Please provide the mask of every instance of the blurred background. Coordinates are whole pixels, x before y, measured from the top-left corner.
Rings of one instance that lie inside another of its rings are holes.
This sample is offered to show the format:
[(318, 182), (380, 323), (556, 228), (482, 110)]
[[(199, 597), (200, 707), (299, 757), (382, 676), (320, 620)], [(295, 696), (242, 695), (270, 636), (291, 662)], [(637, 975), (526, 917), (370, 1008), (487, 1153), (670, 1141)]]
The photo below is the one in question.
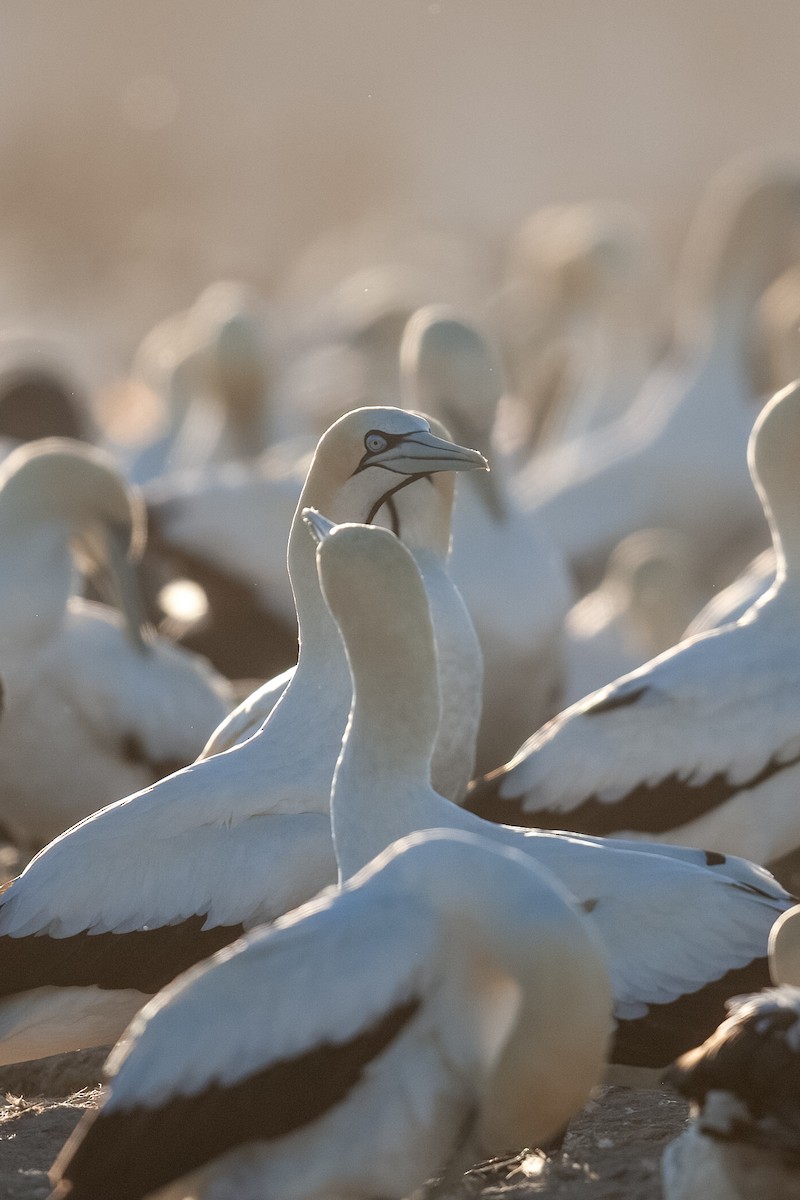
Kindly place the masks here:
[(669, 0), (327, 0), (1, 0), (0, 53), (0, 320), (43, 328), (71, 341), (95, 383), (126, 366), (145, 330), (221, 275), (242, 278), (265, 295), (301, 301), (390, 246), (424, 244), (442, 276), (442, 290), (465, 302), (486, 292), (511, 229), (534, 209), (545, 204), (600, 198), (629, 202), (645, 216), (668, 269), (693, 209), (711, 174), (741, 150), (799, 142), (796, 71), (800, 10), (795, 0)]

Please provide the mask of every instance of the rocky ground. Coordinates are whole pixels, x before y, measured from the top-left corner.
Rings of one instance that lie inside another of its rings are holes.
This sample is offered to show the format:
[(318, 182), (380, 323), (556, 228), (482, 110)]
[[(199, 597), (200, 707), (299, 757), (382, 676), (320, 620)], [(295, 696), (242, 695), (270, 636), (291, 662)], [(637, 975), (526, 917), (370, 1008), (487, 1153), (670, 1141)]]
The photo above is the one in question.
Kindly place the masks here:
[[(532, 1153), (477, 1169), (465, 1177), (459, 1196), (466, 1200), (530, 1200), (660, 1200), (659, 1163), (662, 1149), (684, 1126), (686, 1115), (685, 1103), (667, 1091), (613, 1086), (601, 1089), (597, 1096), (573, 1122), (561, 1153), (548, 1159)], [(48, 1195), (47, 1171), (64, 1142), (84, 1112), (96, 1102), (104, 1051), (91, 1051), (0, 1069), (0, 1094), (5, 1094), (0, 1110), (0, 1200), (44, 1200)]]

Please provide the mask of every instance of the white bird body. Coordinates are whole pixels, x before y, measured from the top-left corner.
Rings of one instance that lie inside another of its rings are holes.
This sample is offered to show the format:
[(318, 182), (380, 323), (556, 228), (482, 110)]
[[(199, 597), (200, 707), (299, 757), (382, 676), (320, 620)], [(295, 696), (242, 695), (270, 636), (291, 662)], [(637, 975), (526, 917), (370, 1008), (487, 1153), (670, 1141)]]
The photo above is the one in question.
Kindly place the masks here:
[(583, 438), (576, 438), (538, 456), (514, 478), (516, 501), (540, 521), (570, 563), (582, 570), (603, 562), (614, 545), (635, 529), (660, 526), (676, 529), (695, 540), (706, 560), (713, 560), (742, 534), (758, 526), (759, 513), (745, 469), (745, 450), (757, 403), (715, 358), (687, 375), (684, 365), (666, 363), (655, 368), (635, 401), (621, 418)]
[[(16, 998), (33, 988), (106, 988), (110, 1021), (119, 1010), (118, 991), (135, 989), (143, 1000), (188, 966), (235, 938), (245, 928), (277, 917), (336, 879), (329, 811), (331, 781), (351, 700), (351, 681), (336, 627), (320, 594), (313, 545), (298, 516), (290, 540), (289, 558), (301, 632), (300, 660), (292, 682), (261, 731), (240, 746), (194, 764), (88, 818), (44, 849), (0, 898), (0, 1062), (87, 1044), (60, 1022), (57, 995), (53, 1023), (46, 1021), (47, 994), (34, 1021), (28, 1020)], [(394, 409), (361, 409), (344, 417), (322, 438), (302, 499), (326, 504), (341, 516), (367, 516), (397, 487), (396, 511), (402, 527), (406, 515), (411, 540), (446, 541), (450, 501), (431, 482), (427, 474), (482, 466), (482, 456), (431, 435), (426, 419)], [(455, 770), (469, 774), (469, 738), (458, 746)]]
[[(752, 865), (690, 850), (529, 831), (491, 824), (445, 801), (430, 786), (429, 763), (437, 700), (430, 629), (421, 582), (410, 557), (387, 531), (349, 525), (327, 533), (321, 525), (323, 539), (317, 551), (322, 589), (342, 631), (354, 679), (354, 702), (332, 791), (333, 834), (341, 878), (347, 879), (390, 842), (418, 828), (445, 827), (476, 834), (525, 852), (553, 873), (590, 912), (608, 949), (618, 1027), (615, 1061), (650, 1066), (662, 1064), (669, 1039), (688, 1037), (696, 1017), (691, 1010), (693, 993), (701, 1010), (705, 987), (722, 988), (752, 970), (766, 982), (766, 947), (771, 924), (792, 900), (767, 873)], [(658, 1005), (660, 1029), (648, 1032), (648, 1013)], [(670, 1006), (676, 1003), (683, 1014), (670, 1029)], [(721, 1014), (718, 996), (713, 1024)]]
[(713, 183), (690, 232), (684, 258), (684, 299), (674, 353), (654, 370), (622, 419), (584, 438), (575, 438), (532, 460), (514, 480), (519, 502), (539, 517), (571, 564), (584, 571), (596, 569), (622, 537), (637, 528), (661, 526), (677, 529), (695, 539), (710, 579), (718, 582), (721, 565), (727, 572), (741, 542), (758, 530), (760, 516), (745, 469), (745, 450), (750, 427), (759, 403), (744, 352), (755, 306), (766, 287), (786, 264), (800, 212), (800, 170), (795, 160), (736, 164)]
[(539, 208), (525, 221), (513, 239), (508, 282), (498, 300), (500, 332), (504, 342), (513, 391), (501, 412), (497, 441), (517, 459), (546, 444), (566, 440), (599, 427), (621, 415), (637, 395), (655, 357), (657, 334), (654, 256), (640, 214), (621, 205), (595, 202)]
[(574, 597), (562, 553), (518, 512), (510, 510), (499, 523), (491, 519), (477, 488), (458, 488), (453, 522), (452, 577), (464, 599), (479, 637), (484, 667), (484, 693), (476, 764), (493, 766), (506, 757), (531, 719), (543, 721), (559, 709), (564, 677), (564, 642), (563, 623)]
[(800, 385), (792, 385), (776, 395), (757, 420), (750, 443), (751, 471), (772, 528), (779, 564), (776, 582), (739, 620), (685, 642), (569, 708), (532, 736), (509, 763), (473, 787), (468, 804), (475, 812), (521, 823), (601, 834), (616, 833), (702, 846), (769, 864), (800, 846), (800, 716), (796, 702), (800, 680), (800, 494), (795, 467), (800, 449)]
[(468, 836), (429, 830), (398, 842), (340, 890), (331, 889), (269, 928), (254, 933), (180, 978), (144, 1009), (108, 1062), (113, 1081), (98, 1114), (90, 1116), (59, 1158), (54, 1177), (73, 1184), (75, 1200), (111, 1194), (130, 1200), (168, 1183), (167, 1197), (309, 1200), (343, 1196), (403, 1197), (449, 1163), (471, 1165), (467, 1154), (490, 1153), (540, 1141), (560, 1129), (600, 1077), (610, 1025), (610, 993), (601, 945), (585, 918), (556, 882), (522, 856)]
[[(563, 622), (574, 594), (564, 558), (544, 527), (514, 503), (505, 474), (505, 465), (501, 459), (479, 480), (460, 480), (454, 510), (451, 572), (475, 624), (484, 662), (483, 711), (477, 749), (478, 769), (494, 766), (514, 750), (531, 719), (540, 723), (558, 710), (563, 671), (561, 655)], [(401, 347), (401, 370), (407, 406), (437, 415), (461, 437), (488, 453), (499, 401), (504, 389), (501, 364), (480, 332), (445, 306), (419, 308), (407, 325)]]
[(612, 553), (604, 577), (596, 588), (576, 602), (566, 616), (564, 631), (565, 682), (562, 703), (565, 708), (670, 648), (680, 639), (688, 620), (697, 613), (702, 603), (693, 553), (687, 541), (673, 530), (638, 530), (623, 540)]
[(665, 1074), (665, 1080), (692, 1101), (692, 1120), (687, 1130), (665, 1149), (662, 1167), (665, 1200), (796, 1200), (800, 1195), (800, 1113), (798, 1109), (798, 1082), (800, 1078), (800, 989), (786, 986), (734, 998), (728, 1005), (729, 1016), (704, 1044), (682, 1056)]
[(139, 484), (191, 466), (255, 456), (267, 443), (267, 387), (272, 368), (258, 299), (244, 284), (221, 280), (207, 287), (190, 309), (167, 318), (150, 331), (137, 351), (133, 369), (134, 379), (160, 397), (165, 409), (163, 427), (153, 441), (136, 449), (130, 456), (129, 477)]
[[(800, 1180), (794, 1156), (784, 1163), (781, 1155), (736, 1139), (731, 1145), (727, 1133), (711, 1135), (694, 1120), (682, 1134), (665, 1149), (662, 1164), (662, 1183), (664, 1200), (793, 1200), (800, 1200)], [(728, 1095), (712, 1094), (707, 1098), (705, 1119), (721, 1131), (734, 1130), (744, 1115), (738, 1102)]]
[[(0, 815), (10, 830), (24, 840), (48, 840), (115, 797), (137, 791), (197, 757), (199, 747), (211, 726), (230, 708), (233, 697), (230, 687), (205, 661), (162, 639), (150, 642), (144, 655), (132, 646), (118, 614), (102, 605), (71, 596), (57, 637), (40, 645), (35, 656), (2, 651), (7, 706), (0, 722)], [(25, 685), (15, 687), (18, 677)]]
[[(4, 709), (0, 730), (0, 817), (19, 840), (36, 843), (54, 837), (87, 814), (127, 792), (141, 788), (195, 758), (212, 728), (229, 711), (234, 697), (229, 684), (202, 659), (157, 638), (143, 642), (135, 609), (131, 611), (126, 550), (139, 534), (140, 502), (124, 483), (113, 462), (98, 450), (62, 440), (47, 440), (19, 449), (5, 462), (0, 480), (0, 670), (3, 679)], [(100, 534), (125, 610), (124, 615), (71, 594), (75, 581), (70, 538), (94, 539), (93, 554)]]
[[(467, 764), (474, 756), (471, 750), (480, 719), (481, 703), (481, 655), (471, 618), (440, 554), (420, 547), (414, 551), (414, 557), (424, 581), (436, 632), (437, 658), (440, 692), (444, 698), (432, 768), (433, 776), (441, 793), (457, 803), (463, 802), (470, 774)], [(230, 713), (210, 737), (201, 757), (206, 758), (240, 744), (252, 736), (266, 721), (293, 677), (294, 667), (259, 687)]]
[[(460, 803), (465, 795), (475, 757), (475, 742), (481, 718), (482, 682), (481, 650), (469, 612), (451, 576), (449, 565), (451, 515), (453, 508), (453, 479), (445, 472), (432, 480), (436, 493), (436, 536), (432, 536), (434, 498), (413, 488), (398, 492), (396, 529), (413, 556), (424, 581), (434, 627), (441, 703), (441, 713), (432, 767), (436, 788), (449, 799)], [(204, 758), (248, 739), (267, 719), (293, 674), (292, 669), (261, 686), (228, 716), (216, 730), (203, 751)], [(341, 672), (350, 683), (345, 661), (337, 640), (336, 649)], [(450, 437), (447, 431), (431, 417), (431, 429), (439, 436)], [(376, 524), (385, 519), (379, 514), (375, 515)]]
[(224, 751), (245, 741), (262, 726), (290, 683), (295, 670), (293, 666), (270, 679), (250, 693), (225, 719), (211, 735), (200, 757), (205, 758)]

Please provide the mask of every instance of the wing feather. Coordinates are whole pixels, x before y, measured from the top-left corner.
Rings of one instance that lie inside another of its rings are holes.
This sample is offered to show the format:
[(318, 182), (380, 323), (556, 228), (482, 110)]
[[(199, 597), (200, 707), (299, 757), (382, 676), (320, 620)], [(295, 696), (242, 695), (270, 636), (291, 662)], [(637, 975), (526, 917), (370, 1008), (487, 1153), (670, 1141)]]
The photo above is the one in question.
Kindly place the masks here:
[(468, 808), (489, 819), (599, 834), (619, 832), (666, 833), (719, 808), (744, 791), (787, 778), (800, 761), (799, 725), (796, 702), (799, 670), (779, 627), (770, 630), (770, 614), (766, 609), (759, 612), (759, 622), (727, 626), (683, 643), (564, 711), (532, 736), (507, 765), (477, 783), (468, 799)]

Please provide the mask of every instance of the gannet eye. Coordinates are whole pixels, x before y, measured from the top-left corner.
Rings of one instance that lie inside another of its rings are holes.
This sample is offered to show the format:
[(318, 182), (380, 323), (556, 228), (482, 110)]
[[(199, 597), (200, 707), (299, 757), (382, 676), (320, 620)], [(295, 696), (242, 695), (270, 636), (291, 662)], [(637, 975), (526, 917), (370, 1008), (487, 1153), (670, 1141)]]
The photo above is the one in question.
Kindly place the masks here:
[(364, 442), (366, 449), (371, 453), (378, 453), (384, 451), (388, 446), (388, 440), (381, 434), (373, 431), (368, 433), (365, 437)]

